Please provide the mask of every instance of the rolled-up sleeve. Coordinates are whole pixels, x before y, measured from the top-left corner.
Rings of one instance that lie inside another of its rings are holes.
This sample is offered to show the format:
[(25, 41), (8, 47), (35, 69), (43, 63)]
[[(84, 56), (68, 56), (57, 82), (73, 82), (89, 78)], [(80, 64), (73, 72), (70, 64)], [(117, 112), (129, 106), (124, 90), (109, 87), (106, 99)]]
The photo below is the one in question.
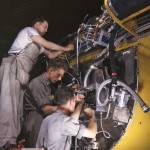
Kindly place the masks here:
[[(39, 35), (39, 36), (41, 35), (37, 32), (38, 31), (31, 27), (28, 27), (27, 34), (28, 32), (29, 37), (33, 36), (34, 35)], [(43, 51), (46, 49), (41, 45), (40, 46), (40, 54), (44, 52)], [(32, 40), (31, 37), (30, 40)]]
[(50, 104), (50, 94), (47, 90), (46, 92), (46, 88), (42, 87), (44, 85), (41, 85), (41, 87), (36, 86), (34, 87), (32, 92), (34, 96), (36, 103), (38, 107), (39, 108), (44, 105), (49, 104)]
[(70, 117), (67, 117), (63, 119), (62, 122), (61, 128), (62, 132), (60, 132), (64, 135), (75, 136), (79, 139), (81, 139), (83, 135), (85, 128), (85, 126), (79, 123), (80, 122)]
[(31, 81), (26, 91), (25, 95), (24, 99), (25, 97), (25, 109), (32, 110), (40, 109), (42, 106), (46, 105), (50, 105), (51, 103), (50, 104), (51, 92), (51, 88), (47, 86), (48, 85), (42, 83), (39, 79), (40, 78), (36, 78), (34, 79), (32, 80), (34, 81)]

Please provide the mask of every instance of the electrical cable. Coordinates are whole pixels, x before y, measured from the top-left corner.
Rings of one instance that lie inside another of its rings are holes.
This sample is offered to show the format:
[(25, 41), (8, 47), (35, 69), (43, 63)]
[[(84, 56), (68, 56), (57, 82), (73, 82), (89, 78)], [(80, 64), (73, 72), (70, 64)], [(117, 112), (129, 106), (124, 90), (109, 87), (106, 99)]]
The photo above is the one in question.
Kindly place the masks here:
[(106, 138), (110, 138), (111, 136), (109, 132), (105, 131), (103, 127), (102, 116), (102, 112), (100, 112), (100, 117), (101, 115), (100, 122), (101, 128), (102, 130), (97, 132), (97, 135), (99, 133), (103, 133), (104, 137)]

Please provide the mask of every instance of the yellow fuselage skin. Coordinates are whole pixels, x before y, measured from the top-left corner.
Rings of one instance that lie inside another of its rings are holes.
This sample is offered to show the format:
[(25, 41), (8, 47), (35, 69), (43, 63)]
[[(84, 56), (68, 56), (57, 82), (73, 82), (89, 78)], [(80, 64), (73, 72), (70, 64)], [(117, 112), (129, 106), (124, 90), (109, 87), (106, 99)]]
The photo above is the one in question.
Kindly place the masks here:
[[(143, 113), (138, 103), (137, 104), (136, 102), (131, 121), (129, 123), (125, 133), (120, 139), (117, 144), (113, 147), (113, 150), (150, 150), (150, 112), (146, 113)], [(138, 75), (138, 93), (145, 103), (147, 103), (150, 107), (150, 35), (147, 35), (143, 37), (132, 43), (123, 42), (119, 44), (116, 48), (116, 52), (118, 49), (118, 51), (126, 49), (130, 47), (136, 46), (138, 48), (137, 51), (137, 56), (138, 70), (139, 68)], [(136, 16), (146, 11), (150, 10), (150, 6), (149, 6), (127, 18), (123, 20), (119, 21), (111, 11), (107, 3), (107, 0), (105, 0), (105, 5), (106, 9), (113, 20), (123, 27), (124, 29), (128, 31), (134, 36), (139, 36), (131, 30), (133, 25), (131, 21)]]

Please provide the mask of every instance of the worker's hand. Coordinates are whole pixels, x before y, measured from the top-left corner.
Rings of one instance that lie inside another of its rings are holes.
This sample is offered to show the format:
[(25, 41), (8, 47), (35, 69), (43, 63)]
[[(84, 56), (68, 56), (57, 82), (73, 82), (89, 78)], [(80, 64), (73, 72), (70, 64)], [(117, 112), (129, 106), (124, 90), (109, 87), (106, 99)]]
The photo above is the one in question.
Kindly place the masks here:
[(73, 51), (74, 49), (74, 45), (70, 43), (70, 45), (69, 43), (66, 47), (66, 51)]
[(93, 109), (89, 108), (85, 108), (83, 111), (86, 117), (90, 118), (91, 116), (95, 116), (95, 113)]
[(79, 90), (80, 86), (79, 84), (76, 84), (72, 86), (72, 88), (77, 90), (78, 88)]
[(76, 98), (77, 103), (82, 103), (83, 105), (84, 101), (84, 97), (85, 98), (83, 94), (78, 94), (77, 93)]

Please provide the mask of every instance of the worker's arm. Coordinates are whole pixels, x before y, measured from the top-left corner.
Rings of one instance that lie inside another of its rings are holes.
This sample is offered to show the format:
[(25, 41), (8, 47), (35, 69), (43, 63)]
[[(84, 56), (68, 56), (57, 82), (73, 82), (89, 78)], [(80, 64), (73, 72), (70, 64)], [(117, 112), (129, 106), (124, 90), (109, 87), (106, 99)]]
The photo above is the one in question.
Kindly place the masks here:
[(70, 51), (74, 49), (74, 48), (73, 44), (69, 44), (65, 47), (59, 45), (52, 42), (48, 41), (39, 35), (32, 35), (31, 38), (34, 42), (39, 44), (45, 48), (46, 49), (54, 50), (63, 51), (63, 52), (66, 51)]
[(57, 108), (57, 106), (45, 105), (46, 106), (42, 106), (41, 109), (45, 115), (49, 115), (53, 113)]
[(63, 51), (53, 51), (53, 52), (46, 50), (43, 51), (43, 53), (48, 57), (46, 58), (53, 59), (57, 57), (63, 53)]
[(83, 137), (94, 138), (95, 138), (97, 131), (97, 122), (94, 111), (90, 108), (86, 108), (84, 111), (84, 113), (86, 116), (90, 118), (89, 121), (88, 125), (85, 129), (83, 135)]
[(77, 94), (76, 97), (77, 105), (74, 111), (71, 115), (71, 117), (77, 120), (79, 119), (80, 114), (82, 107), (84, 103), (84, 95), (80, 94)]

